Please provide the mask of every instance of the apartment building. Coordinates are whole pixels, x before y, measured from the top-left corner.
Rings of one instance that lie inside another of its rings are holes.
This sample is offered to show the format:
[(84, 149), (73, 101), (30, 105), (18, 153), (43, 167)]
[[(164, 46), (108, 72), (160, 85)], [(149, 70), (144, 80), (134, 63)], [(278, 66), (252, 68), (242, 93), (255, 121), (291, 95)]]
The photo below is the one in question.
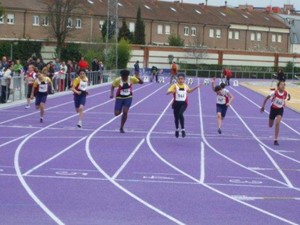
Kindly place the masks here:
[[(181, 36), (185, 41), (185, 46), (205, 46), (210, 49), (216, 49), (288, 53), (290, 49), (290, 30), (289, 26), (269, 12), (262, 10), (255, 10), (250, 7), (231, 8), (226, 6), (219, 7), (209, 6), (202, 4), (193, 4), (177, 2), (167, 2), (155, 0), (119, 0), (118, 6), (120, 26), (123, 19), (125, 19), (131, 32), (134, 32), (137, 6), (140, 6), (146, 30), (146, 45), (168, 45), (168, 38), (171, 33)], [(0, 18), (0, 40), (22, 40), (27, 39), (48, 42), (54, 41), (47, 28), (50, 26), (45, 6), (39, 0), (1, 0), (2, 4), (5, 8), (6, 12), (4, 16)], [(80, 6), (80, 10), (76, 10), (68, 22), (68, 26), (72, 29), (71, 35), (67, 38), (67, 42), (79, 42), (84, 43), (93, 42), (101, 40), (101, 30), (107, 14), (107, 0), (101, 0), (87, 1), (83, 0)]]

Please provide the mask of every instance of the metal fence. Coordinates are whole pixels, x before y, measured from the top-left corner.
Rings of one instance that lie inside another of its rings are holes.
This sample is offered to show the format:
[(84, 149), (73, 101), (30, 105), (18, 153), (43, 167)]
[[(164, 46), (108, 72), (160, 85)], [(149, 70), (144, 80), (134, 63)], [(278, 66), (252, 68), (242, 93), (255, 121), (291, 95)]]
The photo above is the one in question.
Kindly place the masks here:
[[(1, 101), (0, 103), (13, 102), (18, 100), (22, 100), (26, 99), (28, 89), (25, 81), (24, 76), (13, 76), (9, 85), (8, 84), (0, 86), (0, 97)], [(103, 72), (95, 71), (91, 72), (87, 72), (87, 76), (89, 80), (89, 86), (97, 85), (103, 83), (109, 82), (117, 76), (117, 71), (107, 71)], [(63, 92), (71, 89), (73, 80), (76, 76), (75, 72), (70, 74), (66, 74), (62, 79), (58, 76), (52, 80), (55, 91), (55, 93), (59, 92)], [(2, 78), (0, 76), (0, 84)]]
[[(6, 102), (11, 102), (26, 99), (27, 91), (27, 86), (24, 79), (24, 76), (13, 76), (12, 81), (9, 88), (0, 87), (0, 98), (2, 99), (2, 95), (5, 94), (5, 99), (3, 99)], [(120, 70), (111, 70), (102, 72), (98, 71), (90, 72), (86, 72), (89, 80), (89, 86), (99, 85), (98, 84), (110, 82), (114, 79), (119, 76)], [(232, 71), (232, 78), (243, 79), (272, 79), (274, 73), (270, 72), (262, 72)], [(63, 79), (57, 78), (53, 80), (55, 92), (62, 92), (70, 90), (73, 80), (77, 74), (73, 73), (71, 74), (67, 74)], [(222, 70), (179, 70), (189, 76), (196, 77), (210, 78), (215, 77), (220, 77), (222, 73)], [(142, 69), (141, 72), (141, 76), (151, 76), (151, 69)], [(170, 69), (160, 70), (159, 76), (169, 77), (169, 73)], [(295, 80), (300, 78), (294, 74), (290, 73), (285, 73), (289, 80)], [(1, 82), (1, 76), (0, 79)], [(5, 93), (2, 92), (5, 91)]]

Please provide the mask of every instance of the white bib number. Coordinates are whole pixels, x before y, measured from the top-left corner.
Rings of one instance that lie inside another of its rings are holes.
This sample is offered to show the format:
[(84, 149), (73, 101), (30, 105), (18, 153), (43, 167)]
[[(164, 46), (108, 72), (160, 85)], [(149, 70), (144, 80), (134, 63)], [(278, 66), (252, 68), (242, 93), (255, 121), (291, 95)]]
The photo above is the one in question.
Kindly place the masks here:
[(125, 96), (129, 96), (130, 94), (130, 89), (121, 89), (120, 94), (120, 95)]
[(186, 92), (184, 91), (178, 91), (176, 94), (176, 101), (185, 101), (186, 99)]
[(84, 91), (86, 91), (87, 87), (87, 82), (81, 81), (80, 80), (79, 89), (79, 90)]
[(282, 108), (284, 105), (284, 99), (275, 98), (274, 103), (273, 101), (273, 105), (274, 105), (279, 108)]
[(226, 104), (226, 100), (225, 96), (217, 96), (217, 104)]
[(39, 84), (39, 90), (37, 91), (42, 92), (44, 93), (47, 92), (48, 83), (47, 85), (47, 83), (45, 84)]

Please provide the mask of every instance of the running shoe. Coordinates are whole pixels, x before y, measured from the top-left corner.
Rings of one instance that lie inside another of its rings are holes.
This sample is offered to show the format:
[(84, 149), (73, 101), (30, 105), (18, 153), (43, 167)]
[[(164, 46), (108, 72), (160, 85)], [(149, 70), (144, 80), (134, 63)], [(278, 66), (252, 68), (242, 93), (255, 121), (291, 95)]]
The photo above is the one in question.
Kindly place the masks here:
[(179, 131), (177, 129), (175, 132), (175, 137), (178, 138), (179, 136)]
[(40, 123), (43, 123), (43, 118), (41, 116), (40, 121)]
[(82, 127), (82, 122), (80, 121), (78, 121), (77, 127), (80, 128)]
[(125, 133), (124, 129), (122, 128), (120, 128), (120, 133)]
[(185, 130), (182, 130), (181, 134), (182, 132), (182, 134), (183, 139), (186, 135), (186, 134)]
[(220, 128), (218, 130), (219, 135), (220, 134), (222, 134), (222, 132)]
[(278, 146), (279, 144), (277, 140), (275, 140), (274, 143), (274, 145)]
[(26, 109), (30, 109), (30, 105), (26, 105), (25, 108)]

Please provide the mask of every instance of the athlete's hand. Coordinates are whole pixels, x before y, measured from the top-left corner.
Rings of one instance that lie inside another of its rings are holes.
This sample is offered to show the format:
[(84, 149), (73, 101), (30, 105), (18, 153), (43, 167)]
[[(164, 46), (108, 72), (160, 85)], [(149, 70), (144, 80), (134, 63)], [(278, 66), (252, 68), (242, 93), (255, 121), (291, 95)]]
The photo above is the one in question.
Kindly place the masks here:
[(263, 113), (265, 109), (263, 108), (265, 107), (261, 107), (260, 112)]
[(110, 98), (113, 98), (114, 97), (112, 93), (110, 96)]

